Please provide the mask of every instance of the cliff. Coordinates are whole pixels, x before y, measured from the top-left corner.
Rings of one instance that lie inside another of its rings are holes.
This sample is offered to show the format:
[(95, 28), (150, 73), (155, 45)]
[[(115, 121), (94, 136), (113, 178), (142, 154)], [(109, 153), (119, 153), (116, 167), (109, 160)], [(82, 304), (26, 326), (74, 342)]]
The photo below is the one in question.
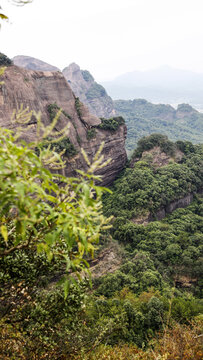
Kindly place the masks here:
[(99, 117), (109, 118), (115, 115), (115, 111), (113, 102), (111, 98), (107, 93), (105, 89), (95, 81), (92, 75), (86, 70), (81, 70), (78, 64), (72, 63), (62, 71), (65, 77), (72, 89), (78, 98), (79, 97), (82, 102), (87, 105), (91, 113), (92, 113)]
[[(75, 169), (79, 169), (86, 170), (86, 164), (80, 150), (82, 146), (91, 160), (99, 147), (102, 141), (105, 143), (103, 151), (105, 160), (111, 158), (112, 160), (106, 167), (101, 170), (100, 174), (104, 175), (102, 185), (109, 185), (116, 177), (125, 165), (127, 158), (125, 148), (126, 127), (125, 124), (120, 124), (115, 131), (100, 129), (99, 127), (101, 120), (95, 116), (90, 114), (88, 108), (77, 99), (61, 72), (43, 72), (24, 69), (16, 66), (9, 66), (6, 70), (2, 79), (4, 83), (0, 88), (0, 126), (8, 128), (15, 128), (10, 119), (14, 109), (18, 109), (22, 103), (23, 106), (41, 113), (43, 123), (47, 125), (51, 122), (49, 109), (58, 107), (63, 109), (63, 113), (57, 126), (57, 130), (63, 129), (69, 121), (70, 125), (67, 135), (67, 142), (70, 142), (75, 150), (71, 157), (67, 155), (67, 164), (64, 173), (67, 177), (76, 175)], [(35, 118), (32, 122), (32, 128), (26, 131), (26, 137), (29, 142), (35, 138), (36, 123)]]
[(20, 55), (16, 56), (12, 59), (14, 64), (14, 65), (25, 68), (30, 70), (47, 71), (59, 71), (61, 70), (56, 67), (51, 65), (43, 61), (29, 56)]

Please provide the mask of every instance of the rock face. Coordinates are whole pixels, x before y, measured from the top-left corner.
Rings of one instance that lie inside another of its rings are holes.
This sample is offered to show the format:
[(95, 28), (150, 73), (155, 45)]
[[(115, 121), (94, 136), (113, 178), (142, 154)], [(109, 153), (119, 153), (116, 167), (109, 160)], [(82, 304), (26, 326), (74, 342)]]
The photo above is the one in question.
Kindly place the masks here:
[(157, 212), (155, 216), (158, 221), (162, 220), (166, 215), (171, 213), (177, 209), (180, 208), (184, 208), (188, 206), (193, 201), (194, 195), (191, 193), (184, 197), (173, 201), (166, 206), (166, 207), (161, 209)]
[[(0, 87), (0, 126), (7, 128), (15, 129), (15, 124), (11, 123), (11, 116), (14, 110), (20, 107), (21, 104), (26, 107), (37, 112), (41, 112), (41, 117), (44, 124), (50, 124), (50, 115), (48, 111), (48, 105), (55, 104), (64, 110), (64, 114), (60, 115), (60, 120), (57, 126), (57, 130), (61, 130), (69, 121), (70, 125), (67, 135), (67, 140), (71, 142), (76, 151), (76, 155), (72, 156), (71, 158), (67, 158), (67, 164), (64, 170), (64, 175), (69, 176), (75, 176), (75, 170), (78, 169), (86, 170), (86, 164), (80, 152), (82, 146), (91, 160), (102, 142), (104, 142), (103, 154), (105, 159), (112, 159), (111, 163), (101, 170), (99, 174), (104, 175), (102, 185), (110, 185), (124, 166), (127, 160), (125, 148), (126, 126), (121, 124), (116, 131), (103, 130), (98, 127), (101, 122), (101, 120), (95, 116), (90, 114), (88, 108), (78, 101), (61, 72), (44, 72), (28, 70), (15, 66), (9, 66), (6, 70), (1, 80), (5, 82)], [(34, 139), (36, 132), (36, 119), (31, 120), (31, 127), (26, 132), (26, 137), (29, 142)]]
[[(144, 216), (139, 217), (141, 218), (135, 218), (131, 221), (137, 224), (141, 224), (145, 226), (151, 222), (157, 220), (157, 221), (161, 221), (163, 219), (169, 214), (170, 214), (177, 209), (182, 208), (184, 208), (190, 205), (194, 198), (194, 194), (192, 193), (190, 193), (188, 194), (182, 198), (175, 200), (171, 202), (167, 205), (166, 206), (161, 208), (153, 215), (149, 213), (148, 213)], [(202, 193), (202, 191), (197, 192), (200, 193)]]
[(109, 118), (116, 115), (113, 102), (106, 92), (106, 91), (102, 86), (95, 82), (93, 76), (86, 70), (81, 70), (78, 64), (72, 63), (62, 71), (65, 77), (72, 89), (76, 96), (79, 97), (82, 102), (87, 105), (91, 113), (99, 117)]
[(32, 70), (47, 71), (60, 71), (58, 68), (47, 63), (38, 59), (29, 56), (19, 55), (17, 56), (16, 56), (12, 59), (14, 64), (15, 65), (28, 69)]

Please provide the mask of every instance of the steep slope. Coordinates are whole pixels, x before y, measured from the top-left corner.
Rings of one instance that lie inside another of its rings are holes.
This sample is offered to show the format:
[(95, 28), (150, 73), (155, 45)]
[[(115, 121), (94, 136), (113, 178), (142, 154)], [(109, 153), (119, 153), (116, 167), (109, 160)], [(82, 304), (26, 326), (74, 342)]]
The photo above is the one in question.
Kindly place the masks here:
[(202, 142), (203, 132), (203, 114), (199, 112), (187, 104), (182, 104), (178, 105), (177, 110), (170, 105), (160, 104), (153, 104), (143, 99), (136, 99), (134, 100), (118, 100), (114, 101), (116, 112), (125, 118), (128, 130), (128, 134), (126, 144), (127, 149), (130, 151), (134, 149), (139, 139), (144, 136), (147, 136), (155, 132), (165, 134), (172, 140), (187, 140), (196, 143)]
[[(72, 157), (67, 157), (67, 164), (65, 171), (65, 176), (74, 176), (76, 168), (86, 170), (86, 164), (80, 152), (81, 147), (83, 147), (91, 160), (102, 142), (104, 142), (103, 154), (105, 159), (112, 159), (111, 163), (101, 170), (100, 174), (104, 175), (103, 182), (104, 186), (110, 184), (124, 167), (126, 162), (125, 140), (126, 132), (126, 128), (125, 124), (119, 124), (115, 130), (100, 129), (101, 120), (95, 116), (90, 114), (88, 108), (84, 105), (76, 98), (61, 72), (43, 72), (28, 70), (16, 66), (12, 66), (7, 68), (3, 78), (4, 83), (0, 89), (0, 126), (15, 129), (15, 124), (11, 123), (11, 117), (13, 110), (19, 108), (21, 104), (26, 107), (37, 112), (41, 112), (42, 120), (47, 126), (50, 122), (50, 111), (55, 111), (58, 106), (64, 111), (57, 126), (57, 130), (62, 129), (69, 121), (70, 125), (66, 141), (71, 144), (75, 150)], [(34, 139), (36, 131), (36, 121), (33, 117), (32, 126), (26, 133), (26, 137), (29, 141)]]
[(188, 206), (193, 199), (194, 194), (201, 194), (203, 189), (203, 146), (181, 141), (174, 143), (169, 140), (166, 136), (158, 134), (153, 134), (139, 140), (138, 146), (133, 155), (130, 164), (130, 168), (126, 168), (122, 175), (114, 184), (113, 189), (113, 193), (105, 200), (107, 215), (113, 215), (119, 218), (123, 216), (127, 222), (128, 219), (137, 224), (143, 224), (156, 219), (161, 220), (168, 214), (179, 208)]
[(60, 69), (45, 62), (30, 56), (29, 56), (20, 55), (16, 56), (12, 59), (14, 64), (14, 65), (28, 69), (32, 70), (47, 71), (60, 71)]
[(92, 75), (86, 70), (81, 70), (77, 64), (73, 63), (66, 67), (63, 71), (64, 76), (70, 85), (73, 91), (80, 99), (83, 103), (87, 105), (91, 113), (99, 117), (109, 118), (115, 115), (114, 105), (112, 100), (103, 87), (97, 83), (95, 81)]

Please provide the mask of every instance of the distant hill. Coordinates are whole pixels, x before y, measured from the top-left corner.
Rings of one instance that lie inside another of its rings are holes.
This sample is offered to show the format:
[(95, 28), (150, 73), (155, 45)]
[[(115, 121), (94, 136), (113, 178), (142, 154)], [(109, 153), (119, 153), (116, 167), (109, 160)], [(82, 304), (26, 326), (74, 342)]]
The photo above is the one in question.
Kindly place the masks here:
[(45, 62), (35, 58), (29, 56), (19, 55), (17, 57), (16, 55), (13, 59), (12, 58), (14, 65), (25, 68), (30, 70), (49, 71), (60, 71), (60, 69)]
[(203, 90), (203, 74), (199, 74), (189, 71), (174, 69), (167, 66), (163, 66), (154, 70), (139, 72), (141, 71), (136, 71), (124, 74), (118, 77), (112, 81), (104, 82), (102, 84), (113, 99), (124, 99), (126, 100), (138, 98), (144, 98), (151, 102), (160, 103), (168, 103), (172, 105), (176, 105), (182, 103), (189, 103), (197, 109), (203, 109), (203, 100), (202, 96)]
[[(128, 131), (127, 134), (126, 147), (129, 153), (136, 147), (138, 141), (141, 137), (149, 135), (153, 133), (161, 133), (168, 136), (170, 140), (187, 140), (196, 143), (202, 142), (203, 134), (203, 115), (192, 107), (184, 103), (184, 94), (194, 91), (194, 86), (200, 89), (202, 83), (202, 90), (198, 95), (200, 99), (203, 92), (203, 75), (195, 74), (191, 72), (175, 70), (168, 67), (163, 67), (154, 71), (128, 73), (119, 77), (113, 82), (115, 87), (114, 89), (123, 99), (128, 98), (128, 93), (134, 95), (134, 88), (138, 97), (141, 90), (153, 98), (155, 102), (159, 98), (166, 98), (166, 103), (170, 93), (173, 104), (180, 100), (177, 110), (170, 105), (158, 104), (153, 104), (144, 99), (133, 97), (134, 100), (113, 100), (107, 93), (104, 87), (96, 82), (88, 70), (81, 70), (77, 64), (73, 63), (61, 71), (75, 94), (81, 101), (87, 105), (91, 113), (99, 117), (109, 118), (116, 115), (120, 115), (125, 118)], [(42, 61), (28, 56), (17, 56), (13, 58), (15, 64), (28, 69), (47, 71), (57, 71), (57, 68)], [(156, 83), (157, 91), (152, 90)], [(194, 84), (190, 88), (188, 84)], [(202, 99), (202, 110), (203, 108), (203, 97)], [(108, 87), (109, 83), (105, 83)], [(183, 88), (191, 90), (183, 90)], [(175, 82), (176, 78), (177, 84)]]
[(76, 96), (79, 97), (82, 102), (87, 105), (91, 113), (99, 117), (109, 118), (115, 115), (114, 105), (112, 99), (107, 93), (103, 86), (102, 86), (96, 82), (90, 72), (86, 70), (81, 70), (78, 64), (72, 63), (62, 71), (65, 77), (72, 89)]
[(133, 100), (118, 100), (114, 101), (115, 108), (118, 114), (122, 115), (125, 119), (127, 127), (127, 134), (126, 147), (129, 152), (136, 147), (138, 141), (141, 137), (149, 135), (152, 133), (160, 133), (168, 136), (170, 140), (176, 141), (177, 140), (185, 140), (197, 143), (202, 142), (203, 136), (203, 114), (199, 112), (189, 105), (187, 104), (182, 104), (178, 105), (177, 110), (170, 105), (158, 104), (160, 105), (153, 104), (143, 99), (137, 99)]
[[(94, 79), (92, 75), (86, 70), (81, 70), (77, 64), (73, 63), (68, 66), (62, 71), (64, 76), (68, 82), (76, 96), (79, 97), (82, 102), (87, 105), (91, 113), (99, 117), (109, 118), (116, 115), (113, 102), (111, 98), (107, 93), (103, 86), (97, 83)], [(19, 55), (12, 58), (14, 65), (28, 69), (38, 71), (61, 71), (58, 68), (38, 59), (29, 56)]]

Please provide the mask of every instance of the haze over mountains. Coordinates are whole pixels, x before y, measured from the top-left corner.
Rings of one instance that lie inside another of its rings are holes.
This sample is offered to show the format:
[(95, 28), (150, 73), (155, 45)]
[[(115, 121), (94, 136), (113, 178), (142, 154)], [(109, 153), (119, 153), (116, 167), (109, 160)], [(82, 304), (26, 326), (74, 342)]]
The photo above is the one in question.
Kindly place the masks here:
[(126, 100), (138, 98), (143, 98), (149, 101), (157, 103), (167, 103), (173, 105), (177, 105), (181, 103), (188, 103), (198, 109), (203, 111), (203, 74), (200, 74), (190, 71), (175, 69), (168, 66), (163, 66), (156, 69), (140, 72), (142, 71), (137, 71), (126, 73), (118, 77), (111, 81), (103, 82), (102, 84), (113, 99), (122, 99)]
[[(67, 81), (71, 87), (75, 95), (80, 98), (81, 101), (88, 106), (91, 113), (99, 117), (103, 117), (108, 118), (115, 115), (114, 105), (113, 101), (106, 91), (103, 86), (97, 83), (89, 72), (89, 71), (80, 69), (79, 65), (73, 63), (63, 69), (62, 72)], [(16, 56), (12, 59), (15, 65), (31, 70), (46, 71), (60, 71), (58, 68), (38, 59), (32, 57), (20, 55), (21, 56)]]
[[(170, 140), (186, 140), (194, 143), (198, 143), (202, 142), (203, 134), (203, 114), (192, 107), (191, 104), (197, 108), (203, 108), (203, 75), (181, 70), (172, 69), (166, 66), (158, 69), (146, 72), (137, 72), (127, 73), (110, 82), (104, 84), (107, 88), (107, 90), (101, 85), (96, 82), (88, 70), (81, 70), (78, 64), (72, 63), (63, 70), (62, 73), (71, 87), (74, 93), (83, 103), (87, 105), (91, 113), (99, 117), (110, 118), (116, 115), (120, 115), (124, 117), (128, 130), (127, 135), (126, 146), (127, 152), (132, 152), (140, 138), (155, 133), (160, 133), (168, 136)], [(25, 56), (18, 56), (13, 59), (15, 64), (29, 69), (45, 71), (58, 71), (59, 69), (40, 60)], [(115, 98), (119, 98), (123, 100), (114, 100), (108, 95), (107, 91)], [(145, 99), (150, 99), (155, 103), (160, 103), (155, 105)], [(177, 106), (166, 105), (164, 105), (171, 103)]]
[[(109, 94), (107, 109), (106, 114), (102, 114), (99, 116), (105, 116), (114, 114), (112, 103), (110, 97), (115, 100), (121, 99), (126, 100), (132, 100), (138, 98), (142, 98), (155, 103), (163, 103), (175, 106), (181, 103), (188, 103), (198, 110), (203, 111), (203, 74), (185, 70), (174, 69), (166, 65), (158, 68), (146, 71), (138, 71), (128, 72), (119, 76), (113, 80), (102, 82), (99, 86), (103, 85), (103, 93)], [(64, 69), (62, 71), (67, 80), (72, 81), (73, 90), (77, 96), (83, 97), (82, 102), (93, 102), (90, 106), (92, 113), (96, 114), (97, 109), (92, 100), (96, 94), (90, 94), (88, 101), (85, 97), (84, 93), (89, 90), (90, 85), (97, 84), (91, 74), (88, 78), (83, 79), (84, 71), (80, 69), (78, 65), (73, 63), (68, 66)], [(32, 57), (20, 55), (13, 58), (14, 64), (28, 69), (46, 71), (60, 71), (60, 69), (45, 62)], [(100, 95), (98, 91), (98, 96), (102, 95), (102, 88), (100, 88)], [(80, 90), (78, 84), (80, 80)]]

